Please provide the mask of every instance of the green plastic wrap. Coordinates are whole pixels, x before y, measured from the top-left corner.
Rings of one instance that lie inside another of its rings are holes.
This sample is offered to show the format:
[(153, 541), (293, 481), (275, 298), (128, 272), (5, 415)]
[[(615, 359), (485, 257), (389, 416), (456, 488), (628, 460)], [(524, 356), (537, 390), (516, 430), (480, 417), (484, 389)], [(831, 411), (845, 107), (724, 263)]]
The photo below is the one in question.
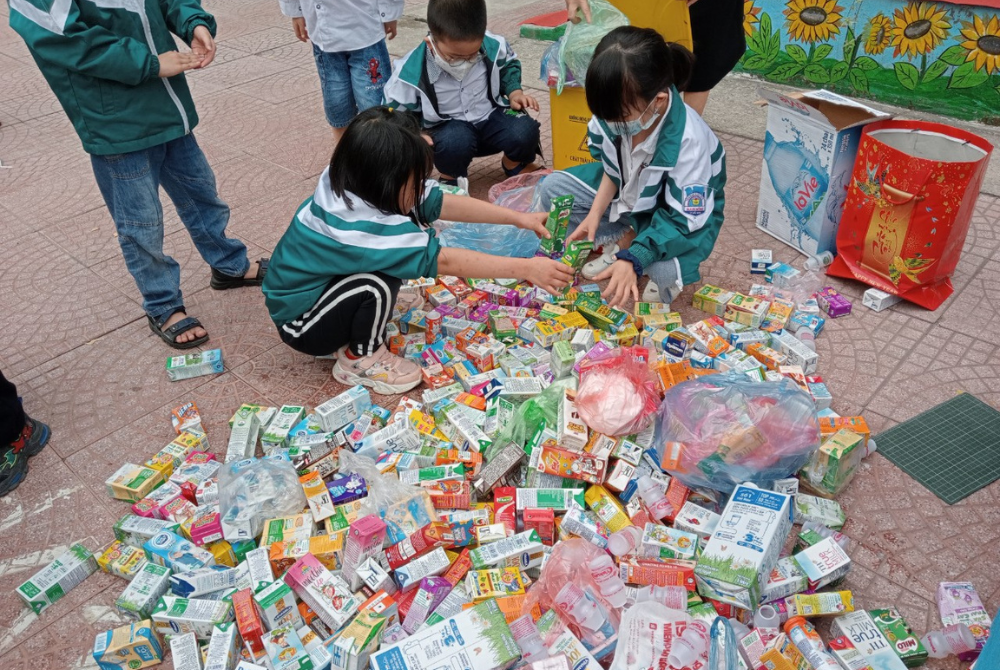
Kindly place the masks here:
[(551, 426), (556, 426), (559, 404), (565, 389), (575, 387), (575, 380), (570, 378), (554, 382), (539, 395), (526, 401), (519, 406), (513, 419), (504, 428), (487, 451), (485, 456), (488, 463), (503, 446), (513, 442), (523, 447), (544, 422)]
[(557, 83), (557, 93), (561, 93), (567, 80), (567, 69), (580, 84), (586, 79), (586, 73), (598, 43), (613, 29), (629, 25), (629, 21), (626, 15), (605, 0), (591, 0), (590, 4), (592, 15), (592, 23), (581, 22), (568, 25), (560, 48), (558, 61), (559, 67), (559, 75)]

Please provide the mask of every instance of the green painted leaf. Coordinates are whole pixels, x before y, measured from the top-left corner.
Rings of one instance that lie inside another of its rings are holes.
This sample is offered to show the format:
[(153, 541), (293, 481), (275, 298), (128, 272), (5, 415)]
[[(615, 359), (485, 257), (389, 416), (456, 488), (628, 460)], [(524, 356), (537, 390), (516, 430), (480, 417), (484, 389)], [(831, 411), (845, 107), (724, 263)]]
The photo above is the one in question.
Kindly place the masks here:
[(750, 36), (746, 37), (747, 49), (754, 52), (761, 53), (765, 50), (765, 44), (766, 40), (759, 31), (754, 31)]
[(965, 63), (968, 55), (968, 51), (959, 45), (954, 45), (944, 51), (938, 59), (949, 65), (955, 66), (957, 67)]
[(781, 48), (780, 31), (774, 31), (767, 40), (765, 51), (767, 58), (772, 61), (777, 58)]
[(937, 60), (928, 67), (924, 75), (923, 82), (929, 82), (941, 77), (950, 65), (941, 60)]
[(743, 61), (743, 67), (749, 70), (764, 70), (770, 63), (765, 57), (758, 54), (752, 54)]
[(807, 54), (803, 48), (794, 44), (789, 44), (786, 48), (786, 53), (797, 63), (804, 64), (807, 62), (808, 58)]
[(830, 74), (825, 67), (817, 63), (813, 63), (805, 68), (805, 76), (808, 81), (815, 84), (824, 84), (830, 82)]
[(830, 83), (841, 81), (848, 75), (849, 67), (846, 62), (841, 61), (834, 64), (830, 71)]
[(845, 36), (842, 55), (844, 61), (849, 61), (853, 54), (857, 38), (856, 37), (852, 29), (848, 26)]
[(817, 63), (821, 61), (825, 58), (832, 52), (833, 48), (830, 44), (820, 44), (816, 49), (813, 55), (812, 61)]
[(767, 12), (763, 12), (760, 17), (759, 22), (759, 30), (762, 34), (770, 36), (772, 32), (772, 24), (770, 16)]
[(869, 81), (865, 72), (857, 68), (852, 68), (849, 72), (849, 79), (851, 86), (860, 91), (867, 92), (869, 91)]
[(879, 69), (879, 63), (872, 58), (867, 56), (863, 56), (855, 59), (854, 66), (863, 71), (873, 71)]
[(948, 88), (953, 89), (964, 89), (976, 87), (988, 81), (989, 76), (984, 70), (976, 71), (974, 62), (966, 62), (955, 69), (948, 84)]
[(895, 62), (894, 67), (897, 79), (903, 87), (909, 90), (915, 90), (919, 83), (920, 73), (914, 65), (904, 62)]
[(795, 63), (788, 63), (775, 68), (770, 74), (770, 76), (779, 80), (787, 80), (799, 74), (804, 69), (803, 65)]

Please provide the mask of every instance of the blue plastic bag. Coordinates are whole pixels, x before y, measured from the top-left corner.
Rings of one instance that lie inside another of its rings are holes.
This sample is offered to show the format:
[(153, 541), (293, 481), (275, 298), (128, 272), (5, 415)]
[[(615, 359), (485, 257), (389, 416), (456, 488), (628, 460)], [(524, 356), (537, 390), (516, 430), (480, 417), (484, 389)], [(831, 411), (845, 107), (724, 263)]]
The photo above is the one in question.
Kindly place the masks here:
[[(434, 225), (442, 244), (447, 247), (466, 249), (498, 256), (526, 258), (532, 257), (539, 248), (539, 239), (535, 233), (508, 225), (438, 221)], [(541, 211), (539, 204), (534, 197), (535, 184), (502, 192), (498, 196), (494, 204), (517, 211)]]

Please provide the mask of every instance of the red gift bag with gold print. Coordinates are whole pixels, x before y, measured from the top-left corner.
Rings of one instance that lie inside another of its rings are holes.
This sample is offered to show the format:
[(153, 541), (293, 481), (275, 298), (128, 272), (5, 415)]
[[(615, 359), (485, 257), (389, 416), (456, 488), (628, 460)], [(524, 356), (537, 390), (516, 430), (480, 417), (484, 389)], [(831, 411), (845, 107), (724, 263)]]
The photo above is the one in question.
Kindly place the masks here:
[(830, 275), (856, 279), (934, 311), (954, 291), (950, 279), (958, 262), (993, 147), (989, 142), (971, 133), (942, 124), (919, 121), (889, 121), (871, 123), (864, 129), (837, 236), (838, 255), (828, 270)]

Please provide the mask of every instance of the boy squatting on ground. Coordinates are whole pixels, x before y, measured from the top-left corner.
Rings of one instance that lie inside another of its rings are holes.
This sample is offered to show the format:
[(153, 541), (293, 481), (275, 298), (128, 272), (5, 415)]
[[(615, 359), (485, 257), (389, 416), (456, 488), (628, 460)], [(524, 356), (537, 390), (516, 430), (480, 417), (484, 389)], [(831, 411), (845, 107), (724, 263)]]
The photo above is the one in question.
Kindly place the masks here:
[(341, 138), (347, 125), (357, 113), (381, 104), (384, 86), (391, 72), (391, 62), (385, 40), (395, 38), (397, 19), (403, 14), (404, 0), (279, 0), (281, 12), (291, 18), (296, 36), (302, 42), (312, 41), (312, 49), (320, 80), (326, 118), (333, 130), (335, 143)]
[(622, 305), (630, 296), (638, 301), (638, 279), (645, 274), (651, 278), (642, 295), (642, 301), (672, 303), (684, 286), (700, 280), (699, 266), (712, 252), (724, 219), (725, 153), (719, 140), (697, 112), (683, 102), (679, 93), (691, 73), (692, 56), (683, 46), (666, 43), (656, 30), (627, 26), (613, 30), (600, 41), (586, 75), (586, 96), (593, 116), (588, 125), (588, 143), (595, 162), (556, 172), (543, 179), (538, 188), (540, 200), (546, 210), (554, 197), (569, 194), (575, 195), (568, 240), (588, 238), (605, 247), (605, 254), (584, 266), (582, 273), (587, 279), (610, 280), (604, 295), (611, 305)]
[(420, 134), (419, 121), (410, 114), (377, 106), (359, 114), (348, 127), (312, 197), (302, 205), (276, 247), (263, 286), (266, 305), (283, 341), (297, 351), (314, 356), (338, 355), (333, 371), (334, 379), (349, 386), (362, 384), (381, 394), (403, 393), (422, 383), (420, 366), (390, 353), (385, 345), (386, 326), (397, 302), (415, 295), (398, 293), (404, 280), (443, 274), (469, 278), (510, 277), (531, 282), (554, 294), (573, 281), (574, 272), (568, 265), (546, 258), (508, 258), (441, 246), (430, 225), (437, 219), (514, 225), (546, 237), (544, 213), (519, 213), (468, 197), (443, 194), (435, 181), (428, 179), (432, 166), (432, 149)]
[(540, 151), (540, 124), (524, 112), (527, 108), (538, 110), (538, 102), (522, 90), (520, 62), (505, 39), (486, 30), (487, 17), (485, 0), (429, 0), (427, 18), (430, 34), (419, 46), (395, 62), (392, 75), (384, 91), (385, 102), (389, 107), (406, 109), (417, 114), (434, 143), (434, 162), (444, 183), (454, 184), (456, 178), (468, 176), (468, 169), (473, 158), (503, 152), (502, 167), (508, 177), (530, 170), (534, 158)]

